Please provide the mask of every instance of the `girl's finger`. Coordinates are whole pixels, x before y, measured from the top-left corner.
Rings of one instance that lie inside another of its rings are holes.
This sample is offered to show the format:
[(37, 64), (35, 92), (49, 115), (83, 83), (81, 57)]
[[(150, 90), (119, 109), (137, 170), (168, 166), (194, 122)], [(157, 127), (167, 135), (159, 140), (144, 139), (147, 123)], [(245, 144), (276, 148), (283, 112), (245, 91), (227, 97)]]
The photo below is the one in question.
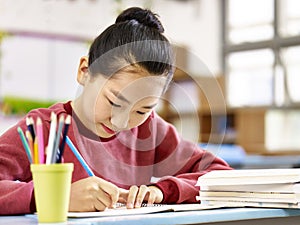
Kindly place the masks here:
[(115, 185), (111, 183), (100, 178), (99, 177), (100, 183), (99, 181), (99, 186), (102, 190), (108, 194), (110, 198), (110, 202), (109, 207), (113, 207), (113, 209), (118, 201), (119, 197), (119, 188)]
[(134, 185), (130, 187), (129, 192), (127, 199), (127, 202), (126, 207), (130, 209), (134, 208), (134, 205), (138, 191), (139, 191), (139, 188), (135, 185)]
[(135, 207), (137, 208), (141, 207), (142, 204), (144, 200), (146, 195), (149, 191), (149, 188), (145, 185), (141, 185), (138, 192), (135, 203)]
[(148, 200), (147, 204), (151, 205), (154, 204), (157, 196), (156, 191), (152, 189), (149, 190)]

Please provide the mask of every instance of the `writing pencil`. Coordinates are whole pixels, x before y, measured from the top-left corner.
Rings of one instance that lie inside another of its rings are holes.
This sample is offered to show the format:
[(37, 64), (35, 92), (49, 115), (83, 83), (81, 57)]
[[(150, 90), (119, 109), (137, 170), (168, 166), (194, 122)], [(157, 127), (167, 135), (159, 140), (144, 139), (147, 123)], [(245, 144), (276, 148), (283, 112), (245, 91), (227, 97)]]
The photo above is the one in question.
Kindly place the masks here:
[(72, 142), (68, 136), (66, 136), (66, 142), (68, 146), (69, 146), (73, 153), (76, 157), (85, 170), (89, 176), (94, 176), (94, 174), (85, 161), (81, 155)]

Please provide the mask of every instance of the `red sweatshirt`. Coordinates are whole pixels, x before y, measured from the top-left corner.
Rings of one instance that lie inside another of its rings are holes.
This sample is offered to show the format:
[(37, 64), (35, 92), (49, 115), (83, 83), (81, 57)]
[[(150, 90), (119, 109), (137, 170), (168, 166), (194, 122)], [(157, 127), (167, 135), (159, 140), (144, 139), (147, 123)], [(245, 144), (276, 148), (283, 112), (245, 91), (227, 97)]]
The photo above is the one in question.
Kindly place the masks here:
[[(128, 188), (132, 185), (154, 184), (160, 188), (164, 195), (163, 203), (192, 203), (197, 201), (195, 197), (199, 192), (199, 187), (195, 187), (198, 177), (212, 170), (220, 170), (231, 169), (225, 162), (206, 151), (200, 149), (198, 145), (184, 140), (180, 137), (173, 126), (167, 123), (154, 112), (149, 117), (142, 125), (127, 131), (122, 131), (113, 137), (106, 139), (100, 138), (88, 130), (78, 119), (72, 110), (70, 102), (64, 104), (58, 103), (46, 109), (36, 109), (27, 114), (36, 120), (38, 116), (42, 119), (43, 123), (45, 145), (47, 145), (50, 123), (50, 116), (52, 111), (59, 115), (72, 115), (72, 121), (68, 135), (96, 176), (103, 178), (123, 188)], [(17, 130), (18, 125), (26, 131), (25, 117), (0, 137), (0, 215), (35, 213), (35, 207), (32, 178), (30, 170), (30, 165)], [(88, 177), (86, 172), (66, 144), (64, 155), (64, 162), (74, 162), (74, 168), (72, 182)]]

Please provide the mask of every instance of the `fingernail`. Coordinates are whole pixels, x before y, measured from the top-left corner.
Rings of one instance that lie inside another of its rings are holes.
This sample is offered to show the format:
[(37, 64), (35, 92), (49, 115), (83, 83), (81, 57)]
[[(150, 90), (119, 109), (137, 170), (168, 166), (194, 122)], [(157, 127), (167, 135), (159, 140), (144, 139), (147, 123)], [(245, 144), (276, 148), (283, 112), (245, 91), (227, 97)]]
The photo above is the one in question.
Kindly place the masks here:
[(133, 204), (132, 203), (128, 203), (127, 206), (127, 208), (131, 208), (132, 209), (133, 208)]
[(140, 206), (141, 208), (141, 202), (136, 202), (135, 205), (135, 207), (139, 208)]

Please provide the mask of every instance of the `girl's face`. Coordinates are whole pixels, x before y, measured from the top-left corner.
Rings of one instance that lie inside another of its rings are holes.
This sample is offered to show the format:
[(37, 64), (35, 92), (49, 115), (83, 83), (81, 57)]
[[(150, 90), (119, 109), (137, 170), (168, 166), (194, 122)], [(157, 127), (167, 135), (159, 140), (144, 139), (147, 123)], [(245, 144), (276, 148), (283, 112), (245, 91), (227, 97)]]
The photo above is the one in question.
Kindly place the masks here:
[(99, 136), (104, 138), (108, 138), (122, 130), (127, 130), (142, 124), (149, 116), (156, 105), (157, 105), (166, 83), (166, 78), (161, 76), (152, 76), (143, 70), (132, 66), (127, 68), (109, 78), (99, 75), (93, 78), (86, 70), (85, 73), (78, 76), (79, 83), (83, 85), (83, 93), (73, 102), (73, 107), (77, 115), (87, 128)]

